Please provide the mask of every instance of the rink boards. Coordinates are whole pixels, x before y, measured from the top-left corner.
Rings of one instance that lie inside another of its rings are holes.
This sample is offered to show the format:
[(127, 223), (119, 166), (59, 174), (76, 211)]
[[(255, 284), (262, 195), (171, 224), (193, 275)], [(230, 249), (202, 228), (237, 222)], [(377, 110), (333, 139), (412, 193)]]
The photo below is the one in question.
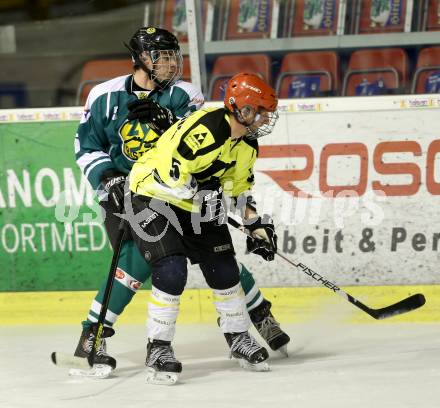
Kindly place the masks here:
[[(357, 98), (335, 98), (280, 101), (280, 120), (273, 134), (262, 139), (257, 163), (255, 192), (260, 212), (273, 213), (279, 240), (279, 250), (292, 259), (300, 260), (327, 278), (372, 302), (370, 306), (381, 307), (417, 292), (437, 294), (440, 281), (438, 265), (440, 246), (440, 228), (438, 213), (438, 197), (440, 193), (440, 123), (439, 119), (440, 99), (438, 95), (409, 95)], [(96, 290), (106, 275), (111, 253), (92, 192), (80, 174), (74, 161), (72, 141), (81, 112), (81, 107), (0, 111), (0, 171), (3, 175), (0, 181), (0, 284), (1, 319), (14, 308), (17, 322), (34, 322), (36, 317), (28, 310), (39, 310), (38, 318), (52, 323), (65, 318), (75, 322), (84, 315), (94, 293), (82, 291)], [(246, 255), (242, 233), (233, 231), (233, 237), (239, 259), (252, 271), (260, 286), (269, 288), (265, 293), (274, 298), (282, 318), (288, 321), (305, 318), (319, 306), (334, 298), (340, 303), (345, 302), (324, 289), (308, 287), (313, 284), (308, 276), (294, 270), (280, 259), (270, 263), (262, 262), (259, 257)], [(183, 321), (204, 321), (207, 311), (213, 311), (202, 275), (191, 267), (183, 309)], [(440, 319), (435, 295), (429, 300), (422, 310), (397, 319), (431, 321)], [(140, 311), (126, 318), (144, 320), (146, 299), (141, 293), (130, 307)], [(358, 310), (351, 318), (363, 320)], [(60, 316), (54, 315), (53, 309), (60, 310)]]

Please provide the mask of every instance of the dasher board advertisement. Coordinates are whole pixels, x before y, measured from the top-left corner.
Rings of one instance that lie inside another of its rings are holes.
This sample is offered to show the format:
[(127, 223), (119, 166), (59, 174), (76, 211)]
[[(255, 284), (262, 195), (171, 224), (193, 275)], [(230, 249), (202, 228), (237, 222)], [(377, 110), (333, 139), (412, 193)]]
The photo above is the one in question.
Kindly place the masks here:
[[(272, 135), (262, 138), (255, 170), (255, 196), (259, 212), (273, 214), (280, 252), (293, 259), (297, 259), (341, 285), (425, 284), (440, 283), (438, 267), (440, 240), (439, 206), (440, 186), (439, 154), (440, 150), (440, 95), (398, 96), (285, 100), (280, 102), (280, 118)], [(94, 195), (74, 162), (73, 141), (82, 108), (49, 109), (0, 111), (0, 245), (0, 291), (65, 290), (94, 290), (106, 274), (111, 254)], [(238, 259), (252, 270), (260, 286), (313, 286), (307, 276), (296, 271), (279, 259), (269, 263), (254, 255), (245, 253), (245, 238), (241, 232), (232, 231)], [(189, 273), (187, 287), (205, 287), (204, 279), (197, 267)]]

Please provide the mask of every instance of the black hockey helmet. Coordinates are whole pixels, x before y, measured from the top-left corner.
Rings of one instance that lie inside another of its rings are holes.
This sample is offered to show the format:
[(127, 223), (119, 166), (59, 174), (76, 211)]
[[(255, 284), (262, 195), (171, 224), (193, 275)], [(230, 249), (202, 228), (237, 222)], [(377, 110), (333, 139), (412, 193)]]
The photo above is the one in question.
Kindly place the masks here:
[(163, 50), (171, 50), (180, 51), (180, 47), (177, 39), (174, 34), (164, 29), (149, 26), (151, 27), (143, 27), (137, 30), (130, 40), (128, 45), (126, 45), (132, 56), (135, 65), (140, 65), (139, 56), (143, 51), (149, 52)]
[[(182, 74), (183, 62), (179, 44), (177, 38), (170, 31), (156, 27), (149, 26), (138, 29), (126, 46), (130, 51), (135, 68), (142, 68), (160, 88), (165, 88), (179, 80)], [(151, 69), (148, 68), (141, 57), (143, 53), (148, 53), (153, 65)]]

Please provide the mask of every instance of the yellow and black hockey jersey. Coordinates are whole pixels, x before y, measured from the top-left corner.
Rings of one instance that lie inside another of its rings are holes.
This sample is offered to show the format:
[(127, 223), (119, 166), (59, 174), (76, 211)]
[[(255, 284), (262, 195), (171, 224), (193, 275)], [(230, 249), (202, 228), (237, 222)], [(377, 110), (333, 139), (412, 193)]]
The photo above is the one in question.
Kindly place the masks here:
[(253, 168), (258, 152), (258, 145), (256, 141), (250, 141), (245, 138), (232, 140), (229, 113), (225, 108), (207, 108), (200, 110), (177, 122), (161, 136), (154, 148), (144, 153), (134, 165), (130, 174), (130, 189), (135, 193), (160, 199), (188, 211), (197, 211), (190, 194), (187, 198), (184, 193), (191, 190), (194, 179), (199, 184), (204, 183), (215, 177), (219, 179), (224, 191), (233, 197), (237, 197), (242, 193), (251, 188), (254, 182)]

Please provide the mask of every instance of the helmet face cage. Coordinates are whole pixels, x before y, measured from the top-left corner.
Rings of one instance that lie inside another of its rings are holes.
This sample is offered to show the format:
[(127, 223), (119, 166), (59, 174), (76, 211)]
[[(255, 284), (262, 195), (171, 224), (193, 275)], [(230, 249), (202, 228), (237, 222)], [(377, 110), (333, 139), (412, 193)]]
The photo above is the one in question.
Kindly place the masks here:
[(154, 50), (149, 52), (152, 64), (151, 75), (151, 80), (158, 84), (162, 89), (172, 85), (181, 78), (183, 69), (183, 59), (180, 50), (172, 50)]
[[(183, 61), (178, 41), (176, 37), (170, 32), (166, 30), (154, 27), (143, 27), (136, 32), (130, 41), (128, 47), (132, 55), (133, 61), (135, 65), (139, 66), (149, 74), (151, 79), (160, 87), (164, 88), (173, 84), (181, 78), (183, 67)], [(147, 54), (150, 57), (152, 65), (151, 69), (145, 65), (145, 58)]]
[(226, 89), (224, 102), (227, 109), (232, 112), (240, 123), (245, 126), (248, 132), (245, 136), (250, 139), (254, 139), (270, 134), (273, 129), (279, 116), (277, 110), (278, 100), (274, 91), (262, 78), (255, 74), (245, 73), (239, 73), (230, 79)]
[[(278, 109), (272, 112), (264, 110), (262, 112), (257, 114), (256, 118), (253, 124), (246, 126), (248, 132), (246, 135), (247, 139), (253, 140), (265, 136), (269, 134), (273, 131), (275, 125), (279, 117)], [(263, 123), (258, 127), (255, 122), (257, 122), (263, 118)]]

